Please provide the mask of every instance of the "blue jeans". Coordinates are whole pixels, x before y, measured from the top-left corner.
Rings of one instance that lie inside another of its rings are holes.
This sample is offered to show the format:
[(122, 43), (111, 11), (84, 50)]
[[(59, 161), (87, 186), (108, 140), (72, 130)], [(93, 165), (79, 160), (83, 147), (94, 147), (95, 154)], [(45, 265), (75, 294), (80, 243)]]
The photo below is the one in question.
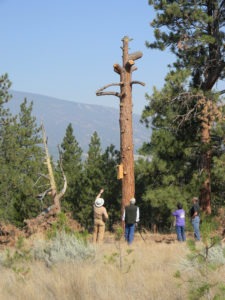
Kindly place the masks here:
[(135, 224), (126, 224), (125, 227), (125, 239), (129, 245), (130, 244), (133, 242), (134, 238)]
[(186, 239), (185, 231), (185, 227), (184, 226), (180, 226), (176, 225), (176, 229), (177, 237), (178, 241), (185, 241)]
[(194, 229), (194, 235), (195, 239), (199, 241), (200, 239), (200, 229), (199, 231), (200, 220), (199, 216), (196, 216), (196, 217), (192, 219), (192, 225)]

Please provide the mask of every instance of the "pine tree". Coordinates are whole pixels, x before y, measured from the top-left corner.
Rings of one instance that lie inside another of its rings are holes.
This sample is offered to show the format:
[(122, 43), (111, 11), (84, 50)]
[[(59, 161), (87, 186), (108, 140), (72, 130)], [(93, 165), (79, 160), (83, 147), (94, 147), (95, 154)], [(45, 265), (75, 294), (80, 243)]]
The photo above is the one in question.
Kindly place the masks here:
[(177, 90), (181, 90), (185, 75), (180, 73), (180, 76), (174, 77), (170, 73), (166, 78), (164, 88), (159, 92), (156, 88), (152, 96), (148, 96), (149, 104), (148, 108), (143, 113), (143, 120), (149, 122), (149, 116), (152, 116), (151, 122), (153, 130), (150, 143), (145, 143), (139, 153), (149, 156), (149, 162), (141, 159), (136, 163), (137, 192), (142, 192), (143, 203), (145, 212), (149, 212), (150, 223), (166, 227), (170, 226), (171, 210), (175, 208), (178, 201), (183, 203), (184, 208), (188, 208), (186, 202), (194, 193), (198, 192), (198, 183), (191, 180), (196, 177), (196, 159), (197, 161), (196, 147), (193, 147), (194, 143), (199, 144), (198, 136), (196, 133), (196, 127), (194, 123), (190, 122), (184, 128), (180, 129), (174, 123), (180, 107), (176, 103), (170, 104)]
[[(167, 164), (164, 173), (171, 174), (171, 168), (178, 167), (176, 178), (180, 177), (177, 184), (183, 176), (185, 185), (189, 181), (189, 187), (194, 186), (194, 193), (198, 184), (201, 204), (204, 211), (211, 213), (211, 196), (213, 156), (218, 156), (222, 142), (216, 144), (217, 150), (215, 152), (215, 144), (212, 136), (218, 133), (218, 128), (223, 120), (221, 109), (219, 102), (219, 97), (224, 91), (214, 92), (216, 82), (224, 79), (225, 73), (224, 49), (225, 35), (223, 30), (225, 15), (224, 2), (215, 0), (204, 2), (188, 1), (158, 1), (150, 0), (149, 2), (158, 13), (151, 24), (155, 31), (155, 41), (146, 45), (150, 48), (163, 50), (169, 48), (177, 59), (171, 68), (162, 91), (154, 90), (153, 96), (148, 98), (149, 104), (143, 113), (143, 120), (148, 121), (149, 116), (153, 116), (153, 126), (154, 130), (151, 143), (149, 148), (156, 153), (159, 159)], [(167, 183), (168, 187), (175, 180), (171, 177)], [(164, 142), (157, 145), (159, 140)], [(178, 166), (183, 163), (183, 167)]]
[(16, 143), (15, 136), (14, 134), (17, 127), (14, 120), (9, 122), (7, 121), (7, 126), (1, 127), (1, 145), (0, 149), (1, 153), (0, 160), (1, 160), (0, 179), (0, 192), (1, 196), (0, 201), (0, 218), (6, 221), (13, 221), (15, 216), (14, 203), (14, 188), (16, 185), (18, 175), (17, 170), (14, 165), (15, 158), (17, 154), (17, 148), (15, 147)]
[(77, 211), (79, 208), (79, 204), (81, 200), (81, 194), (82, 184), (81, 184), (83, 168), (82, 163), (82, 150), (79, 145), (73, 133), (72, 123), (70, 123), (67, 128), (65, 136), (61, 145), (62, 153), (62, 160), (63, 168), (67, 178), (68, 183), (68, 187), (65, 195), (62, 202), (63, 209)]
[(102, 170), (104, 170), (104, 177), (103, 182), (104, 192), (103, 196), (105, 200), (105, 206), (109, 215), (109, 219), (107, 223), (111, 231), (114, 224), (120, 222), (121, 218), (121, 212), (122, 192), (121, 194), (122, 189), (121, 184), (122, 184), (121, 180), (117, 180), (117, 167), (120, 162), (120, 151), (116, 150), (114, 145), (110, 144), (112, 145), (108, 146), (102, 156), (103, 164)]
[(37, 198), (40, 191), (38, 187), (35, 183), (39, 175), (42, 171), (44, 167), (43, 162), (44, 157), (44, 153), (41, 145), (42, 141), (41, 132), (41, 127), (37, 125), (36, 118), (32, 115), (33, 105), (32, 101), (29, 105), (26, 98), (21, 105), (18, 120), (17, 144), (18, 149), (18, 153), (17, 157), (18, 165), (19, 180), (17, 189), (18, 189), (16, 198), (15, 207), (18, 217), (17, 216), (18, 221), (22, 221), (26, 218), (30, 218), (36, 216), (40, 211), (41, 207), (40, 203)]
[(93, 204), (96, 196), (101, 188), (104, 188), (103, 183), (104, 185), (104, 173), (102, 155), (101, 142), (97, 132), (94, 132), (91, 138), (89, 146), (87, 158), (84, 164), (84, 176), (82, 182), (82, 187), (81, 200), (79, 208), (74, 214), (76, 219), (83, 225), (87, 228), (92, 227), (93, 215)]
[[(2, 159), (3, 167), (1, 190), (2, 195), (4, 195), (1, 202), (2, 210), (1, 216), (5, 219), (17, 225), (22, 225), (25, 218), (34, 217), (40, 211), (41, 207), (40, 203), (36, 197), (39, 193), (37, 185), (35, 184), (42, 170), (43, 164), (43, 152), (40, 146), (41, 141), (40, 132), (40, 128), (37, 126), (35, 117), (31, 116), (33, 103), (28, 106), (26, 98), (21, 105), (19, 115), (11, 120), (4, 129), (2, 133), (1, 158)], [(5, 209), (2, 208), (5, 204)]]
[[(7, 219), (9, 211), (13, 211), (12, 210), (13, 205), (10, 197), (11, 193), (10, 187), (8, 187), (8, 180), (9, 174), (8, 169), (8, 165), (10, 162), (10, 156), (7, 151), (6, 142), (11, 148), (11, 143), (7, 143), (10, 141), (11, 131), (12, 127), (9, 127), (15, 119), (11, 115), (9, 111), (5, 106), (10, 99), (11, 99), (11, 95), (9, 93), (9, 88), (11, 87), (11, 83), (9, 79), (7, 74), (5, 74), (0, 77), (0, 162), (1, 166), (0, 171), (0, 219)], [(6, 140), (5, 136), (9, 136)]]

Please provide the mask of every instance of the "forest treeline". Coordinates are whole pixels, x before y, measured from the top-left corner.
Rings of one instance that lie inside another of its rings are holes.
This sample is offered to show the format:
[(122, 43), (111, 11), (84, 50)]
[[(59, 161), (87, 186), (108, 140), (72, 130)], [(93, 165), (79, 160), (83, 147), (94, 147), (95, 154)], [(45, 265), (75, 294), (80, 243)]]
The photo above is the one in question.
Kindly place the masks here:
[[(169, 65), (164, 84), (160, 90), (154, 87), (152, 95), (146, 95), (147, 104), (143, 110), (141, 121), (152, 128), (152, 134), (138, 152), (142, 155), (135, 163), (135, 197), (140, 208), (142, 224), (148, 228), (155, 223), (162, 230), (169, 228), (171, 221), (171, 212), (179, 201), (188, 212), (192, 196), (198, 196), (203, 212), (216, 214), (218, 208), (224, 206), (225, 192), (225, 147), (224, 142), (225, 132), (224, 97), (225, 90), (219, 90), (218, 85), (225, 79), (225, 14), (224, 1), (211, 0), (206, 2), (187, 1), (156, 1), (150, 0), (149, 4), (153, 6), (157, 14), (150, 24), (154, 30), (155, 40), (145, 44), (149, 49), (170, 50), (174, 55), (175, 61)], [(0, 219), (23, 227), (23, 220), (34, 217), (51, 204), (51, 198), (39, 196), (48, 188), (47, 174), (42, 143), (41, 129), (32, 115), (32, 103), (28, 105), (26, 98), (21, 105), (19, 114), (14, 116), (4, 106), (10, 100), (9, 89), (11, 84), (7, 75), (2, 75), (0, 79), (0, 164)], [(117, 179), (117, 166), (120, 161), (120, 152), (111, 144), (103, 151), (98, 133), (94, 131), (90, 140), (88, 152), (83, 161), (82, 157), (83, 153), (76, 139), (76, 130), (69, 123), (60, 147), (63, 166), (68, 182), (68, 188), (61, 202), (63, 211), (71, 211), (75, 219), (88, 230), (92, 224), (92, 204), (100, 188), (104, 188), (105, 205), (109, 213), (109, 229), (120, 220), (121, 208), (121, 181)], [(62, 181), (59, 163), (54, 163), (54, 169), (58, 187), (62, 186)]]
[[(0, 80), (1, 110), (1, 132), (0, 149), (1, 153), (0, 186), (0, 215), (1, 221), (6, 221), (21, 227), (24, 220), (35, 217), (52, 204), (52, 197), (42, 197), (43, 193), (51, 187), (46, 177), (48, 173), (45, 163), (45, 153), (43, 145), (41, 127), (37, 125), (36, 119), (32, 114), (32, 102), (28, 104), (26, 99), (22, 102), (18, 115), (12, 115), (4, 106), (10, 99), (9, 88), (11, 84), (7, 75), (3, 75)], [(188, 209), (191, 197), (199, 194), (199, 187), (204, 179), (199, 165), (201, 142), (197, 144), (194, 138), (192, 147), (186, 143), (188, 137), (184, 135), (184, 140), (179, 140), (177, 136), (164, 128), (163, 130), (155, 130), (150, 143), (146, 142), (140, 150), (141, 156), (135, 163), (136, 197), (141, 213), (141, 224), (148, 228), (155, 224), (162, 230), (169, 229), (171, 222), (171, 211), (175, 208), (178, 201), (183, 203), (184, 207)], [(69, 185), (61, 203), (63, 212), (72, 212), (74, 218), (86, 229), (90, 229), (92, 225), (92, 208), (93, 202), (100, 188), (104, 188), (105, 205), (109, 213), (108, 229), (112, 229), (113, 225), (120, 221), (121, 211), (121, 180), (117, 180), (117, 166), (120, 161), (120, 152), (111, 144), (103, 151), (101, 147), (101, 140), (95, 131), (90, 140), (88, 152), (83, 160), (84, 154), (76, 138), (72, 125), (69, 123), (60, 147), (60, 151), (64, 170)], [(215, 210), (224, 204), (224, 168), (223, 127), (219, 126), (218, 138), (212, 144), (214, 151), (212, 170), (212, 203)], [(59, 190), (63, 183), (59, 162), (53, 164)], [(190, 140), (193, 135), (190, 130)]]

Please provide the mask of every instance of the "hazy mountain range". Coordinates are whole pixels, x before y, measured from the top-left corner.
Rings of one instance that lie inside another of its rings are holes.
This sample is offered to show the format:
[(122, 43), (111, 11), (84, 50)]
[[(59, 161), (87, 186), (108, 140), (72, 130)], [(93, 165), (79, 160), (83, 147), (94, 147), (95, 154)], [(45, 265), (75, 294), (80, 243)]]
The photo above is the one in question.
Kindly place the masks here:
[[(85, 153), (88, 149), (91, 137), (96, 130), (101, 140), (101, 145), (103, 150), (111, 144), (115, 145), (116, 149), (120, 150), (119, 123), (119, 109), (104, 106), (87, 104), (59, 99), (52, 97), (36, 94), (11, 90), (10, 92), (13, 96), (8, 105), (12, 113), (18, 113), (22, 102), (26, 98), (28, 102), (33, 101), (33, 114), (36, 118), (39, 125), (43, 121), (48, 139), (48, 145), (50, 153), (55, 156), (57, 152), (57, 145), (61, 143), (65, 134), (67, 126), (71, 123), (74, 131), (74, 136)], [(144, 125), (140, 123), (140, 115), (133, 114), (133, 137), (135, 153), (140, 148), (144, 141), (149, 141), (151, 133), (150, 129), (146, 129)]]

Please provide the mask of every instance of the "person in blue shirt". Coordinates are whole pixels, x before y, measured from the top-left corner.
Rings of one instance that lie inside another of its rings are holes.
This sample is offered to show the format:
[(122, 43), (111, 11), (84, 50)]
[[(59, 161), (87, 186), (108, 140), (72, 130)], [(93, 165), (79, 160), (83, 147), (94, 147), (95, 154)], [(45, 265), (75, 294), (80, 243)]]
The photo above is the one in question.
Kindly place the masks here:
[(172, 215), (176, 217), (176, 229), (177, 237), (178, 241), (184, 241), (186, 240), (185, 229), (185, 212), (183, 208), (181, 203), (178, 203), (177, 206), (177, 210), (172, 213)]

